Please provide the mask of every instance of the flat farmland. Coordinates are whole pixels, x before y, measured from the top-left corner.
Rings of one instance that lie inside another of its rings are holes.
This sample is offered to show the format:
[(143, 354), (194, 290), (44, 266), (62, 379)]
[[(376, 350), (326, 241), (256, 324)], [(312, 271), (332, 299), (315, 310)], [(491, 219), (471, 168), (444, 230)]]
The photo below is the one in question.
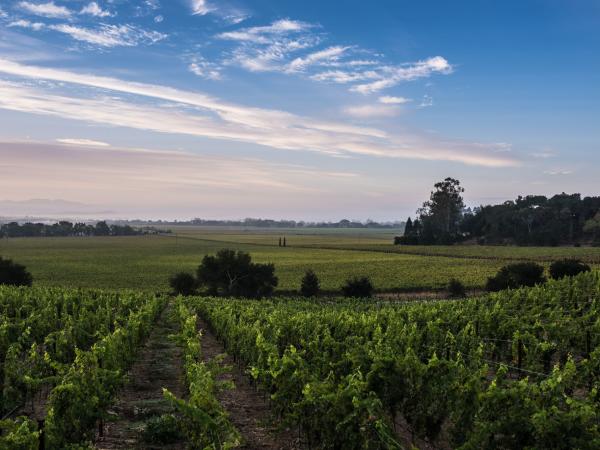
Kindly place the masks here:
[[(88, 237), (56, 238), (22, 238), (4, 239), (0, 241), (0, 254), (27, 266), (34, 276), (35, 284), (44, 286), (87, 287), (114, 289), (140, 289), (152, 291), (163, 291), (167, 289), (168, 276), (178, 271), (194, 271), (204, 255), (216, 253), (220, 248), (231, 248), (249, 252), (255, 261), (274, 263), (279, 281), (278, 292), (298, 290), (303, 272), (311, 267), (321, 279), (322, 289), (335, 292), (349, 276), (362, 275), (371, 277), (377, 290), (388, 292), (442, 289), (451, 277), (460, 278), (469, 289), (483, 286), (487, 276), (494, 274), (501, 265), (502, 261), (389, 253), (378, 251), (298, 247), (292, 246), (281, 248), (275, 244), (267, 244), (266, 240), (274, 237), (253, 234), (246, 237), (255, 243), (225, 241), (224, 235), (214, 235), (212, 240), (192, 234), (178, 233), (178, 236)], [(346, 239), (345, 245), (352, 246), (351, 237), (334, 234), (311, 238), (337, 243)], [(296, 239), (288, 236), (289, 241)]]
[(393, 237), (401, 233), (401, 230), (379, 229), (270, 229), (265, 230), (233, 228), (230, 229), (191, 227), (171, 227), (172, 231), (180, 236), (192, 237), (209, 240), (277, 246), (279, 237), (285, 237), (288, 247), (352, 250), (426, 256), (437, 256), (457, 258), (494, 259), (509, 261), (534, 261), (547, 262), (562, 258), (577, 258), (593, 264), (600, 264), (600, 247), (556, 247), (472, 245), (451, 245), (447, 246), (437, 245), (393, 245)]

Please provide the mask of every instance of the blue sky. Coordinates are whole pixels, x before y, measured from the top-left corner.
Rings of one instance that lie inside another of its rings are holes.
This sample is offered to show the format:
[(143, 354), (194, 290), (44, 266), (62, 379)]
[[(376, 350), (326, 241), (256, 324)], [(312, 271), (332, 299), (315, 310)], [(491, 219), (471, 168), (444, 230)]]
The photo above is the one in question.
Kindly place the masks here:
[(524, 193), (552, 194), (564, 191), (598, 196), (600, 89), (600, 3), (593, 1), (344, 1), (99, 0), (1, 1), (0, 8), (0, 203), (5, 215), (18, 212), (161, 218), (215, 217), (220, 218), (261, 217), (336, 220), (341, 218), (391, 220), (406, 218), (425, 200), (434, 182), (449, 175), (461, 179), (469, 205), (502, 201)]

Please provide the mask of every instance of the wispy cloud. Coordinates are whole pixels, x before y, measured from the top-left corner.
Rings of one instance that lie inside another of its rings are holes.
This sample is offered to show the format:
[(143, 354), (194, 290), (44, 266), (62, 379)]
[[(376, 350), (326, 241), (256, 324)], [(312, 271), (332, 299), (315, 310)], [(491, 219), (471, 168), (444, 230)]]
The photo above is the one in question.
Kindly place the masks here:
[(428, 95), (424, 95), (419, 105), (419, 108), (426, 108), (434, 105), (434, 101), (432, 97)]
[(558, 169), (556, 170), (552, 170), (544, 171), (545, 176), (546, 175), (553, 176), (561, 176), (574, 174), (572, 170)]
[(44, 28), (46, 24), (39, 22), (31, 22), (27, 20), (21, 19), (9, 23), (7, 26), (9, 27), (13, 27), (28, 28), (33, 30), (38, 31)]
[(156, 10), (161, 8), (161, 4), (159, 0), (144, 0), (144, 4), (148, 9), (152, 10)]
[(87, 139), (77, 138), (60, 138), (55, 141), (62, 144), (81, 146), (88, 147), (86, 146), (97, 147), (108, 147), (111, 145), (105, 142)]
[[(67, 145), (35, 143), (0, 143), (0, 192), (11, 193), (11, 199), (19, 200), (43, 197), (66, 199), (70, 202), (83, 202), (87, 204), (104, 205), (129, 217), (149, 211), (164, 218), (172, 208), (178, 209), (176, 215), (189, 217), (209, 208), (213, 214), (235, 210), (235, 214), (252, 214), (271, 208), (274, 203), (281, 203), (287, 214), (297, 211), (300, 202), (314, 208), (314, 196), (318, 194), (331, 200), (333, 196), (343, 198), (350, 189), (361, 195), (355, 179), (361, 175), (351, 172), (324, 170), (315, 167), (276, 163), (256, 158), (235, 157), (177, 151)], [(243, 206), (238, 203), (242, 193), (246, 199)]]
[[(283, 111), (264, 109), (233, 104), (201, 93), (180, 90), (169, 87), (125, 81), (115, 78), (102, 77), (20, 64), (0, 59), (0, 72), (29, 79), (57, 81), (67, 85), (77, 85), (125, 93), (140, 97), (136, 101), (104, 96), (81, 97), (79, 88), (67, 95), (55, 93), (47, 84), (32, 86), (28, 83), (0, 82), (0, 107), (4, 109), (56, 116), (99, 124), (128, 127), (164, 133), (188, 135), (252, 143), (282, 150), (312, 151), (332, 155), (354, 155), (455, 161), (470, 164), (500, 167), (517, 165), (518, 161), (508, 155), (496, 152), (498, 146), (453, 141), (416, 135), (391, 135), (379, 129), (299, 116)], [(148, 99), (161, 100), (152, 104)], [(164, 101), (171, 102), (166, 107)]]
[(253, 72), (268, 71), (304, 75), (315, 81), (351, 85), (351, 91), (366, 94), (375, 93), (394, 86), (400, 83), (429, 77), (434, 74), (450, 74), (454, 68), (443, 56), (436, 56), (412, 63), (395, 65), (382, 61), (383, 55), (364, 50), (355, 45), (331, 45), (320, 49), (326, 36), (322, 29), (316, 25), (290, 19), (282, 19), (265, 26), (248, 27), (217, 34), (216, 39), (234, 42), (237, 46), (228, 52), (230, 56), (225, 58), (225, 65), (236, 65)]
[(381, 103), (386, 104), (397, 104), (395, 105), (408, 103), (412, 101), (411, 99), (403, 97), (387, 96), (382, 96), (377, 100)]
[(380, 72), (380, 79), (372, 82), (358, 85), (352, 88), (353, 91), (365, 94), (377, 92), (394, 86), (400, 83), (428, 77), (435, 73), (448, 74), (453, 71), (452, 65), (444, 58), (440, 56), (436, 56), (425, 60), (403, 65), (400, 67), (384, 67)]
[(111, 0), (107, 1), (116, 9), (121, 3), (133, 4), (134, 10), (133, 17), (139, 17), (156, 16), (156, 11), (162, 8), (161, 2), (158, 0), (139, 0), (135, 2), (126, 2)]
[(223, 16), (222, 14), (222, 19), (227, 23), (231, 25), (235, 25), (241, 23), (246, 20), (252, 17), (248, 14), (236, 11), (232, 11), (234, 12), (227, 13), (227, 11)]
[(206, 0), (191, 0), (190, 5), (192, 12), (193, 15), (205, 15), (212, 11), (214, 9), (208, 5), (208, 1)]
[(142, 29), (134, 25), (117, 25), (101, 24), (96, 28), (89, 28), (68, 24), (57, 24), (55, 25), (48, 25), (49, 29), (68, 35), (75, 40), (102, 47), (111, 47), (124, 46), (128, 47), (135, 46), (142, 44), (152, 44), (165, 39), (168, 35), (155, 31), (150, 31)]
[(103, 9), (99, 6), (97, 2), (91, 2), (85, 6), (81, 9), (80, 14), (89, 15), (96, 17), (102, 17), (100, 18), (109, 17), (113, 17), (115, 14)]
[(7, 18), (8, 16), (8, 14), (3, 10), (1, 6), (0, 7), (0, 18)]
[(221, 33), (216, 36), (217, 38), (236, 41), (250, 41), (256, 43), (268, 44), (273, 42), (273, 36), (282, 35), (304, 31), (313, 27), (312, 25), (304, 22), (288, 19), (282, 19), (274, 22), (270, 25), (266, 26), (260, 26), (245, 28), (235, 31)]
[(313, 48), (319, 41), (319, 37), (309, 32), (314, 26), (304, 22), (287, 19), (280, 19), (266, 26), (262, 26), (243, 28), (233, 31), (216, 34), (217, 39), (234, 42), (238, 46), (233, 49), (225, 60), (224, 65), (236, 65), (253, 72), (276, 71), (284, 72), (288, 70), (288, 65), (294, 55), (303, 50)]
[(192, 15), (199, 16), (206, 16), (210, 14), (215, 18), (216, 18), (228, 25), (235, 25), (244, 21), (250, 17), (250, 14), (226, 2), (209, 0), (188, 0)]
[(310, 78), (317, 81), (326, 82), (330, 82), (338, 84), (346, 84), (353, 83), (370, 79), (377, 79), (381, 76), (376, 71), (372, 70), (357, 72), (351, 72), (339, 70), (330, 70), (312, 75)]
[(307, 56), (295, 58), (289, 65), (287, 70), (292, 71), (300, 71), (304, 70), (309, 66), (322, 62), (327, 62), (338, 61), (340, 58), (350, 47), (337, 46), (333, 46), (322, 50), (308, 54)]
[(400, 109), (397, 106), (388, 104), (376, 104), (372, 105), (368, 104), (369, 105), (363, 105), (353, 106), (345, 108), (344, 112), (349, 115), (358, 118), (367, 119), (371, 118), (392, 117), (396, 116), (400, 113)]
[(20, 9), (28, 13), (35, 15), (51, 18), (66, 18), (70, 17), (72, 13), (67, 7), (61, 6), (56, 5), (53, 1), (45, 3), (33, 3), (26, 1), (20, 1), (17, 5)]
[(219, 80), (222, 78), (220, 68), (219, 66), (208, 61), (202, 57), (194, 57), (188, 67), (191, 72), (200, 77), (211, 80)]

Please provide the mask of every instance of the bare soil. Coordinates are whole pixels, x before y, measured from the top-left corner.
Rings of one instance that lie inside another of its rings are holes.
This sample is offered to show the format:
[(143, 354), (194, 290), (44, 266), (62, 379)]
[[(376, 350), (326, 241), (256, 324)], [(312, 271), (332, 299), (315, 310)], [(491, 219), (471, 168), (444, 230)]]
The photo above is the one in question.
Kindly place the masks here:
[(147, 420), (173, 411), (170, 406), (163, 397), (163, 387), (167, 389), (180, 398), (186, 396), (187, 392), (185, 385), (182, 350), (170, 336), (178, 332), (178, 324), (172, 314), (171, 308), (167, 307), (154, 326), (148, 339), (128, 374), (128, 381), (118, 393), (116, 402), (109, 413), (115, 418), (104, 424), (101, 437), (98, 431), (95, 449), (170, 449), (177, 450), (186, 448), (184, 441), (170, 444), (152, 444), (143, 442), (141, 433)]
[(292, 450), (301, 448), (296, 431), (289, 429), (281, 429), (274, 420), (271, 414), (269, 406), (264, 394), (251, 384), (249, 378), (234, 362), (232, 357), (226, 354), (223, 345), (218, 341), (205, 322), (199, 318), (199, 326), (202, 331), (202, 344), (203, 360), (208, 361), (219, 355), (224, 355), (221, 364), (232, 368), (220, 377), (224, 380), (231, 380), (235, 385), (235, 389), (222, 391), (217, 398), (229, 415), (229, 419), (241, 434), (244, 442), (243, 449), (252, 450), (258, 449), (281, 450)]

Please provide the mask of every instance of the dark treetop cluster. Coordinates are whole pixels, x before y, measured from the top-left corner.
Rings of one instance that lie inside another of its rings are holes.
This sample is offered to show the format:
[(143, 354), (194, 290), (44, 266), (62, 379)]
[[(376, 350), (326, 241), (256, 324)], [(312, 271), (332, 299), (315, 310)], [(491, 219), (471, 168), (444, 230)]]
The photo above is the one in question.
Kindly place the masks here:
[(0, 237), (56, 237), (79, 236), (124, 236), (146, 234), (151, 230), (137, 229), (127, 225), (108, 224), (104, 221), (97, 222), (95, 225), (84, 223), (74, 223), (67, 221), (61, 221), (53, 224), (35, 223), (28, 222), (21, 224), (17, 222), (12, 222), (0, 225)]
[(404, 235), (395, 239), (395, 244), (422, 245), (444, 245), (467, 241), (476, 242), (480, 244), (508, 244), (550, 246), (559, 245), (600, 244), (600, 197), (583, 197), (579, 194), (559, 194), (549, 198), (544, 196), (530, 195), (496, 205), (481, 206), (473, 209), (465, 208), (462, 196), (464, 190), (457, 179), (447, 178), (435, 185), (429, 200), (417, 212), (418, 217), (413, 221), (409, 218), (406, 224)]

